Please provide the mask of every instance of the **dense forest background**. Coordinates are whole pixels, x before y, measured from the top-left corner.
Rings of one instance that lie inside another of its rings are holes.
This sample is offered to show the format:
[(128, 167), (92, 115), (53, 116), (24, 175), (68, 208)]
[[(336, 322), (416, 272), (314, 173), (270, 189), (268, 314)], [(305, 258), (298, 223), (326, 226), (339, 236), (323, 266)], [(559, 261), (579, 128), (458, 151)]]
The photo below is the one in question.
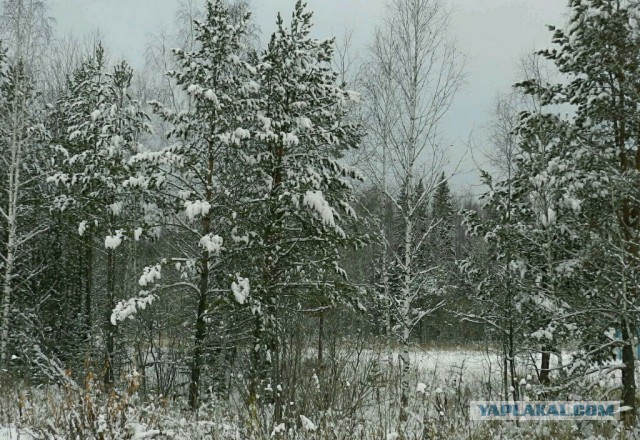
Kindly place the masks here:
[[(126, 61), (112, 59), (98, 38), (58, 38), (44, 0), (5, 0), (0, 18), (0, 380), (6, 388), (15, 383), (86, 388), (90, 383), (107, 394), (124, 392), (135, 376), (136, 395), (145, 402), (171, 398), (194, 411), (212, 399), (240, 399), (255, 430), (259, 412), (276, 425), (291, 421), (291, 405), (305, 387), (333, 383), (335, 395), (323, 397), (324, 413), (341, 399), (340, 355), (383, 347), (396, 355), (398, 368), (397, 421), (411, 421), (412, 352), (416, 347), (479, 350), (499, 356), (498, 398), (522, 400), (525, 375), (538, 397), (620, 396), (625, 428), (636, 426), (636, 354), (639, 293), (640, 49), (639, 4), (632, 0), (569, 0), (567, 26), (551, 27), (552, 47), (520, 60), (522, 78), (509, 94), (496, 98), (490, 145), (482, 146), (492, 169), (479, 170), (486, 188), (481, 197), (453, 192), (449, 181), (458, 171), (439, 126), (465, 80), (464, 58), (450, 34), (450, 11), (439, 0), (391, 0), (365, 54), (353, 60), (348, 41), (311, 38), (312, 14), (302, 2), (277, 19), (277, 29), (262, 46), (246, 2), (182, 3), (179, 33), (160, 37), (148, 47), (146, 68), (135, 73)], [(591, 377), (614, 377), (613, 386), (594, 385)]]

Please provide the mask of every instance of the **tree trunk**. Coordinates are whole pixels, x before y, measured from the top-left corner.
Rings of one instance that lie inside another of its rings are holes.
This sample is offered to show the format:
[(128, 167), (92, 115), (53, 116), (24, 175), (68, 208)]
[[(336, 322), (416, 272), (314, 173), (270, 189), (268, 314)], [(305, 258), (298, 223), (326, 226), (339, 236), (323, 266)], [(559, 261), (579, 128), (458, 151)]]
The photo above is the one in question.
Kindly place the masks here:
[(84, 294), (85, 298), (85, 338), (89, 348), (92, 343), (91, 337), (92, 323), (92, 304), (93, 282), (93, 250), (92, 235), (88, 234), (86, 241), (85, 257), (84, 266), (85, 290)]
[(389, 288), (388, 251), (387, 237), (384, 228), (387, 225), (384, 225), (382, 230), (384, 234), (383, 244), (382, 265), (382, 275), (384, 306), (384, 336), (388, 338), (392, 337), (392, 302), (391, 293)]
[(111, 314), (115, 306), (115, 249), (107, 249), (107, 308), (105, 316), (106, 349), (105, 360), (105, 369), (104, 384), (108, 387), (113, 386), (115, 378), (114, 371), (115, 337), (116, 327), (111, 321)]
[[(189, 404), (192, 409), (197, 409), (199, 404), (199, 390), (202, 366), (202, 360), (206, 331), (205, 312), (207, 307), (207, 303), (209, 290), (209, 264), (211, 255), (206, 249), (202, 253), (200, 261), (200, 279), (199, 294), (195, 327), (194, 347), (189, 387)], [(211, 204), (213, 196), (213, 188), (214, 168), (215, 164), (213, 155), (214, 145), (209, 143), (208, 150), (209, 154), (207, 164), (207, 176), (205, 192), (205, 200)], [(212, 213), (207, 213), (202, 220), (202, 235), (205, 236), (211, 232), (211, 225)]]
[[(200, 288), (195, 329), (194, 349), (189, 388), (189, 404), (192, 409), (197, 409), (199, 402), (199, 388), (202, 365), (202, 359), (206, 329), (205, 315), (209, 286), (209, 253), (204, 250), (201, 260)], [(206, 219), (207, 227), (208, 231), (208, 219)]]
[(18, 204), (18, 192), (20, 185), (20, 163), (22, 146), (17, 137), (18, 128), (14, 128), (10, 148), (10, 164), (8, 176), (8, 202), (6, 216), (6, 225), (7, 240), (6, 247), (7, 251), (4, 270), (4, 280), (2, 304), (2, 315), (0, 335), (0, 366), (6, 366), (8, 355), (8, 346), (10, 319), (10, 312), (12, 301), (13, 287), (14, 267), (17, 249), (17, 226)]
[[(275, 422), (279, 424), (283, 421), (284, 411), (284, 404), (282, 396), (282, 393), (276, 392), (278, 386), (282, 385), (282, 372), (281, 370), (284, 366), (282, 362), (283, 355), (287, 343), (281, 344), (279, 318), (277, 314), (278, 307), (274, 305), (273, 316), (274, 316), (273, 329), (269, 339), (269, 356), (271, 367), (271, 378), (273, 390), (274, 418)], [(291, 337), (292, 344), (295, 337)], [(281, 354), (281, 345), (283, 349)]]
[(325, 313), (321, 312), (319, 317), (318, 340), (318, 369), (321, 370), (323, 366), (323, 349), (324, 327), (324, 314)]
[[(636, 422), (636, 386), (635, 373), (634, 332), (629, 332), (629, 325), (625, 322), (622, 326), (622, 339), (625, 343), (622, 348), (622, 360), (623, 364), (622, 373), (622, 405), (631, 408), (623, 413), (623, 418), (625, 427), (630, 428), (635, 426)], [(635, 331), (635, 324), (632, 329)]]
[(507, 401), (509, 400), (509, 383), (508, 378), (509, 374), (508, 361), (508, 350), (507, 348), (506, 337), (503, 341), (503, 353), (502, 351), (503, 359), (503, 379), (502, 377), (503, 386), (504, 400)]
[(540, 370), (539, 379), (540, 383), (544, 385), (548, 385), (550, 381), (550, 359), (551, 351), (543, 351), (541, 354), (541, 366)]
[[(8, 343), (9, 335), (10, 315), (12, 288), (13, 268), (14, 260), (15, 222), (9, 224), (7, 247), (7, 253), (5, 265), (4, 278), (2, 309), (2, 329), (0, 333), (0, 365), (4, 367), (6, 364), (8, 356)], [(11, 207), (8, 215), (11, 217)]]
[(515, 347), (514, 342), (514, 334), (512, 324), (510, 321), (509, 336), (509, 358), (510, 372), (512, 392), (514, 401), (519, 401), (519, 394), (518, 383), (516, 373)]
[(261, 368), (260, 353), (262, 349), (261, 345), (263, 344), (262, 337), (262, 321), (260, 315), (255, 316), (253, 335), (253, 347), (251, 347), (251, 355), (252, 367), (251, 376), (249, 384), (248, 397), (248, 404), (253, 405), (256, 403), (258, 386), (259, 385)]
[(407, 337), (403, 343), (403, 351), (400, 356), (401, 362), (401, 388), (400, 411), (400, 422), (407, 422), (408, 418), (408, 409), (409, 387), (410, 365), (408, 342), (408, 334)]

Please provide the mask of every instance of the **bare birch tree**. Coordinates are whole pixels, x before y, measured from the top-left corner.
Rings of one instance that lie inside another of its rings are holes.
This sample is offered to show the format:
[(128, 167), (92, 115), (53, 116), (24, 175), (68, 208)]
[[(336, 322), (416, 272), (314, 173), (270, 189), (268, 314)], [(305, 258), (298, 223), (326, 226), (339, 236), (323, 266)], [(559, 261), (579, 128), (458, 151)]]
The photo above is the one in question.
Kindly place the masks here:
[(34, 56), (49, 35), (49, 21), (46, 16), (44, 2), (37, 0), (6, 0), (2, 5), (0, 34), (7, 43), (7, 52), (0, 55), (7, 58), (3, 64), (0, 79), (0, 105), (2, 109), (0, 113), (0, 156), (2, 187), (3, 192), (0, 209), (0, 233), (2, 250), (0, 254), (3, 282), (0, 327), (0, 364), (4, 365), (8, 357), (8, 345), (11, 320), (11, 311), (18, 279), (17, 265), (27, 246), (41, 230), (23, 224), (25, 210), (22, 205), (24, 193), (28, 184), (33, 184), (33, 164), (27, 162), (27, 157), (33, 152), (34, 146), (42, 132), (37, 128), (33, 117), (35, 112), (29, 102), (33, 97), (33, 86), (28, 79), (28, 75), (32, 76), (35, 69)]
[[(463, 80), (463, 60), (455, 45), (448, 37), (450, 14), (438, 0), (391, 0), (384, 23), (376, 32), (369, 67), (370, 75), (367, 83), (369, 144), (371, 155), (370, 177), (383, 194), (384, 204), (390, 204), (399, 214), (399, 222), (394, 231), (399, 235), (396, 246), (391, 245), (390, 231), (383, 231), (383, 295), (388, 301), (388, 322), (393, 322), (396, 335), (405, 348), (401, 356), (403, 367), (403, 378), (401, 402), (401, 420), (406, 420), (406, 409), (409, 389), (408, 376), (410, 365), (408, 346), (412, 330), (420, 321), (442, 305), (437, 299), (430, 303), (423, 300), (434, 288), (428, 268), (420, 267), (418, 256), (424, 249), (425, 242), (434, 225), (420, 226), (424, 219), (424, 208), (440, 183), (447, 156), (445, 149), (440, 142), (439, 126)], [(390, 286), (388, 267), (392, 263), (398, 268), (397, 287)], [(427, 306), (417, 307), (418, 300)]]

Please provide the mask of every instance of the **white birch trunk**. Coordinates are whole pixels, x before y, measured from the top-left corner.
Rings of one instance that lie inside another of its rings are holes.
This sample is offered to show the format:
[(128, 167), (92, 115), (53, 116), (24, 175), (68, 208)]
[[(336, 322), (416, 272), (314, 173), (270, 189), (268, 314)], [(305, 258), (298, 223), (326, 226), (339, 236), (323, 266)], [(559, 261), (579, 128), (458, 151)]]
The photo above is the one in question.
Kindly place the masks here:
[(10, 312), (12, 301), (15, 256), (16, 258), (18, 197), (20, 182), (20, 161), (22, 152), (21, 143), (18, 139), (19, 122), (19, 117), (15, 114), (10, 149), (10, 158), (7, 193), (8, 193), (8, 202), (6, 215), (7, 233), (7, 253), (5, 259), (3, 282), (2, 315), (0, 335), (0, 364), (5, 366), (8, 355), (7, 348), (9, 335), (10, 317)]

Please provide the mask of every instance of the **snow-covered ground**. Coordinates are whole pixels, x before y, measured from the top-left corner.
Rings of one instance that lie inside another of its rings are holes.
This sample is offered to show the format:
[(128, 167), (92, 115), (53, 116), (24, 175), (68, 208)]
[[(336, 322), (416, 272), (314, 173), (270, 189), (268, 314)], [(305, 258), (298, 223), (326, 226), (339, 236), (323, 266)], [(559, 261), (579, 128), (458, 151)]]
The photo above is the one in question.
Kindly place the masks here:
[[(443, 386), (450, 385), (452, 380), (461, 380), (468, 384), (476, 383), (481, 384), (491, 380), (500, 379), (500, 360), (498, 355), (477, 350), (463, 349), (450, 350), (434, 349), (424, 350), (412, 348), (409, 352), (411, 367), (417, 378), (431, 386)], [(380, 355), (383, 361), (399, 364), (400, 352), (395, 351)]]
[[(71, 414), (87, 423), (89, 433), (106, 423), (117, 431), (110, 439), (131, 438), (167, 438), (157, 433), (171, 433), (171, 438), (182, 439), (201, 438), (215, 434), (212, 438), (233, 439), (247, 438), (241, 433), (256, 420), (248, 420), (244, 407), (231, 399), (205, 400), (198, 414), (186, 412), (179, 402), (159, 404), (151, 395), (147, 402), (125, 394), (121, 401), (126, 412), (114, 411), (113, 405), (121, 406), (116, 399), (110, 403), (100, 398), (53, 387), (48, 389), (24, 389), (21, 395), (29, 396), (26, 402), (28, 410), (21, 416), (0, 420), (0, 440), (33, 440), (48, 437), (49, 427), (54, 425), (59, 438), (65, 438), (70, 431), (66, 423), (66, 415)], [(292, 439), (308, 439), (308, 433), (336, 428), (340, 440), (355, 438), (378, 438), (382, 429), (393, 438), (397, 431), (400, 366), (400, 353), (398, 349), (377, 349), (349, 348), (345, 346), (337, 350), (335, 364), (341, 371), (339, 380), (347, 391), (342, 394), (321, 372), (319, 380), (313, 367), (300, 372), (302, 382), (298, 384), (294, 417), (301, 422), (300, 431)], [(501, 398), (502, 387), (501, 360), (497, 353), (466, 348), (454, 349), (422, 349), (414, 347), (409, 352), (411, 366), (408, 428), (417, 435), (426, 429), (447, 430), (449, 438), (493, 438), (504, 433), (495, 426), (469, 422), (466, 418), (469, 400), (493, 400)], [(532, 363), (541, 361), (535, 357), (519, 359), (518, 378), (524, 396), (536, 390), (528, 385), (535, 382), (535, 370)], [(260, 430), (251, 435), (251, 439), (272, 438), (277, 426), (273, 426), (266, 415)], [(341, 398), (333, 400), (332, 412), (325, 412), (318, 398), (332, 392), (338, 392)], [(618, 384), (614, 380), (593, 377), (606, 385), (604, 392), (609, 392)], [(84, 410), (87, 406), (95, 409), (94, 417), (86, 420)], [(310, 350), (304, 354), (311, 362), (316, 354)], [(6, 408), (15, 407), (14, 401), (6, 400)], [(522, 438), (511, 432), (506, 438)], [(52, 424), (43, 424), (44, 420), (53, 420)], [(235, 400), (242, 401), (236, 391)]]
[(35, 438), (26, 430), (20, 430), (14, 427), (0, 427), (0, 440), (34, 440)]

